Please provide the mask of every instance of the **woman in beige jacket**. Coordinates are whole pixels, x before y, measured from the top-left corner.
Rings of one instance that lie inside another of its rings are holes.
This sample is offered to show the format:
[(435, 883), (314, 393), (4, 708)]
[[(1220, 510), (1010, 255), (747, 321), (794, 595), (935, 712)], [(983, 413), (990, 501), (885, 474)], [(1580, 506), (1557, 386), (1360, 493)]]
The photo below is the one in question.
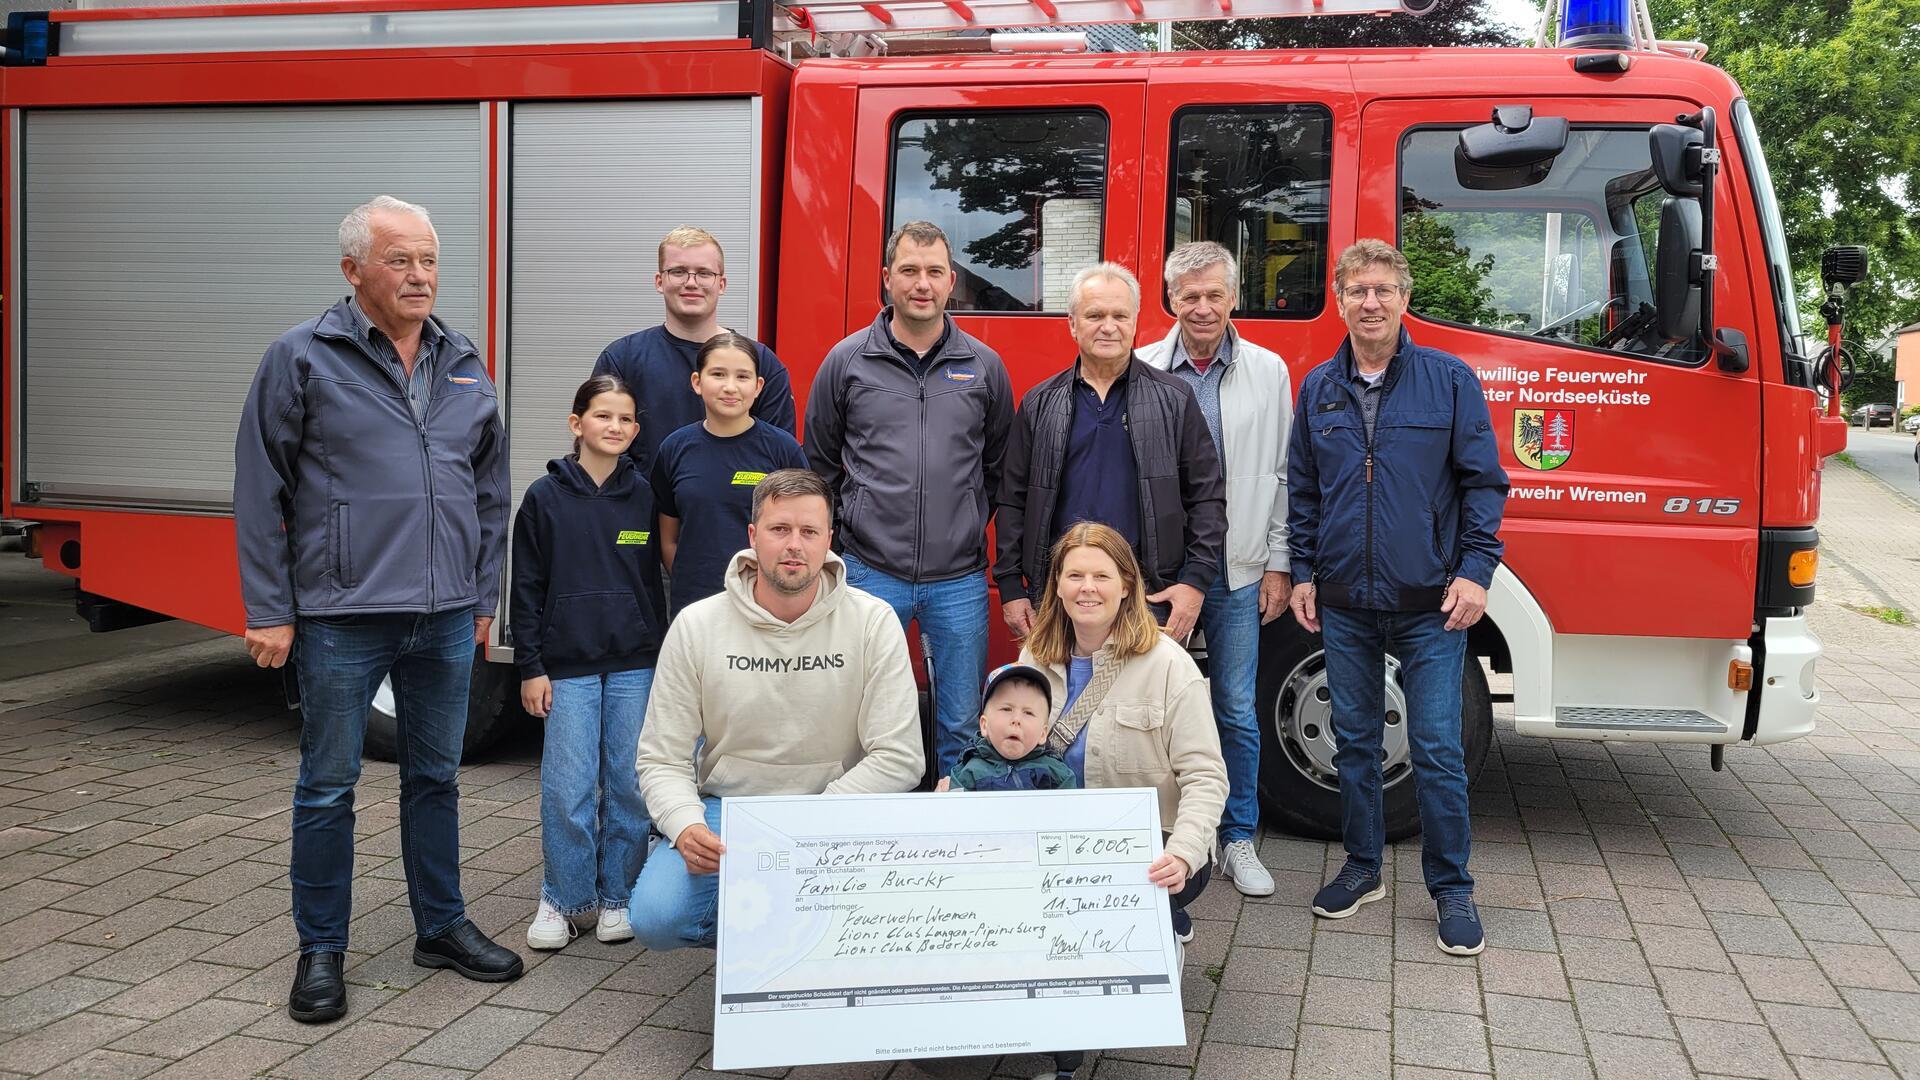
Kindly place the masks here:
[(1148, 609), (1140, 572), (1130, 544), (1114, 529), (1099, 523), (1079, 523), (1066, 530), (1052, 548), (1048, 580), (1033, 632), (1027, 637), (1020, 660), (1046, 671), (1055, 707), (1047, 742), (1088, 788), (1145, 787), (1158, 790), (1162, 825), (1168, 832), (1164, 853), (1149, 869), (1150, 880), (1170, 890), (1175, 932), (1182, 943), (1192, 938), (1192, 921), (1183, 908), (1199, 896), (1209, 876), (1213, 842), (1229, 789), (1206, 681), (1185, 649), (1158, 630)]

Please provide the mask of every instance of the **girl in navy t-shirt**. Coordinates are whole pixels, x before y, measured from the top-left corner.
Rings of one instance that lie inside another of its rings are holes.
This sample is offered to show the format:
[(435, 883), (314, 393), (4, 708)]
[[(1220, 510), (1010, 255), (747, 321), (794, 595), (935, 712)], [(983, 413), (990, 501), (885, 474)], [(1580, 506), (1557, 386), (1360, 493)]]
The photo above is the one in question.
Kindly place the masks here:
[(651, 482), (660, 517), (661, 556), (671, 576), (671, 613), (722, 591), (724, 574), (733, 554), (746, 547), (753, 489), (766, 474), (784, 468), (809, 468), (806, 458), (795, 438), (775, 426), (757, 421), (749, 412), (763, 385), (757, 366), (758, 352), (750, 338), (724, 331), (707, 340), (699, 350), (690, 385), (704, 403), (705, 419), (675, 430), (662, 441), (653, 463)]
[(665, 621), (658, 534), (652, 491), (625, 453), (639, 431), (635, 398), (615, 375), (596, 375), (578, 389), (569, 418), (575, 452), (554, 460), (523, 496), (514, 525), (510, 622), (525, 709), (546, 722), (541, 777), (543, 880), (539, 909), (526, 937), (534, 949), (561, 949), (578, 933), (575, 920), (597, 918), (596, 936), (605, 943), (632, 939), (629, 899), (645, 855), (650, 819), (637, 787), (636, 752)]

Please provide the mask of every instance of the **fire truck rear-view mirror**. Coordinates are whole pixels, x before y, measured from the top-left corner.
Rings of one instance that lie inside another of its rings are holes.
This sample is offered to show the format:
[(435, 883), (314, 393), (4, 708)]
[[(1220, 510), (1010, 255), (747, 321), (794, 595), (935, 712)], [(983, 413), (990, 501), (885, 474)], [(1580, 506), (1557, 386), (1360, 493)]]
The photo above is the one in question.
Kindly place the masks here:
[(1492, 122), (1461, 130), (1455, 160), (1457, 177), (1464, 188), (1479, 190), (1503, 190), (1529, 186), (1546, 178), (1555, 157), (1567, 146), (1568, 123), (1565, 117), (1534, 117), (1531, 105), (1507, 105), (1494, 107)]
[(1703, 174), (1700, 151), (1704, 138), (1701, 130), (1677, 124), (1659, 124), (1652, 127), (1649, 132), (1652, 168), (1660, 185), (1670, 195), (1697, 198), (1703, 194)]
[(1669, 197), (1662, 203), (1655, 268), (1656, 302), (1659, 336), (1667, 342), (1684, 342), (1696, 337), (1700, 323), (1700, 300), (1702, 219), (1700, 204), (1691, 198)]

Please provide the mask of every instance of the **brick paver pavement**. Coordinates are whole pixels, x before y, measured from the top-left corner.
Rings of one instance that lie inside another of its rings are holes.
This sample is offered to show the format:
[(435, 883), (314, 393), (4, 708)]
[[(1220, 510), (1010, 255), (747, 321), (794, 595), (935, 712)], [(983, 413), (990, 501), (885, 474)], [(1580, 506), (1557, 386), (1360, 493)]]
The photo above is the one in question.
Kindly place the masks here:
[[(1107, 1053), (1081, 1072), (1098, 1078), (1497, 1075), (1503, 1077), (1920, 1077), (1920, 631), (1881, 624), (1844, 606), (1874, 603), (1872, 588), (1829, 566), (1814, 621), (1831, 649), (1822, 666), (1826, 706), (1818, 735), (1770, 749), (1730, 749), (1725, 772), (1711, 773), (1704, 748), (1523, 740), (1504, 727), (1474, 795), (1475, 871), (1491, 946), (1474, 961), (1440, 955), (1414, 848), (1392, 853), (1392, 894), (1342, 923), (1311, 919), (1307, 900), (1340, 859), (1337, 846), (1267, 836), (1262, 851), (1280, 886), (1271, 900), (1243, 900), (1222, 882), (1200, 900), (1183, 983), (1190, 1036), (1187, 1047)], [(711, 953), (653, 954), (583, 938), (558, 954), (527, 954), (522, 933), (539, 895), (538, 759), (522, 754), (462, 772), (463, 879), (473, 921), (528, 956), (521, 982), (487, 986), (410, 965), (411, 927), (401, 880), (394, 767), (370, 762), (361, 788), (348, 1019), (327, 1027), (296, 1026), (283, 1013), (294, 960), (286, 874), (289, 799), (298, 735), (272, 677), (193, 645), (172, 668), (91, 687), (53, 676), (0, 686), (0, 1059), (0, 1077), (549, 1078), (710, 1076)], [(793, 1069), (794, 1077), (1029, 1077), (1044, 1061), (1027, 1057)], [(1829, 540), (1849, 563), (1920, 556), (1859, 546), (1852, 530), (1833, 529)]]
[(1905, 496), (1868, 472), (1830, 461), (1823, 475), (1821, 535), (1824, 555), (1841, 563), (1874, 596), (1870, 603), (1901, 607), (1909, 616), (1920, 620), (1920, 514)]

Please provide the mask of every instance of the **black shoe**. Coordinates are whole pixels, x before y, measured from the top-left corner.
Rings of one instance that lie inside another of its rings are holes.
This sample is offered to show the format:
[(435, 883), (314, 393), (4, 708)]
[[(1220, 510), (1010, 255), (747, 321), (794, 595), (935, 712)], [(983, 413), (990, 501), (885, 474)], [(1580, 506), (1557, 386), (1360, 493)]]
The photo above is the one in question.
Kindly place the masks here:
[(1468, 956), (1477, 955), (1485, 949), (1485, 937), (1476, 907), (1470, 895), (1450, 895), (1437, 898), (1438, 947), (1450, 955)]
[(1333, 881), (1319, 890), (1312, 903), (1313, 915), (1330, 919), (1344, 919), (1354, 914), (1362, 905), (1382, 898), (1387, 894), (1379, 872), (1369, 872), (1347, 864)]
[(505, 982), (517, 979), (523, 972), (523, 961), (518, 955), (492, 941), (468, 920), (463, 920), (455, 926), (433, 938), (417, 938), (412, 960), (418, 966), (434, 968), (451, 968), (468, 979), (485, 982)]
[(300, 955), (287, 1007), (289, 1015), (294, 1021), (310, 1024), (328, 1023), (338, 1019), (346, 1013), (346, 995), (342, 969), (343, 954), (339, 952), (320, 952)]

